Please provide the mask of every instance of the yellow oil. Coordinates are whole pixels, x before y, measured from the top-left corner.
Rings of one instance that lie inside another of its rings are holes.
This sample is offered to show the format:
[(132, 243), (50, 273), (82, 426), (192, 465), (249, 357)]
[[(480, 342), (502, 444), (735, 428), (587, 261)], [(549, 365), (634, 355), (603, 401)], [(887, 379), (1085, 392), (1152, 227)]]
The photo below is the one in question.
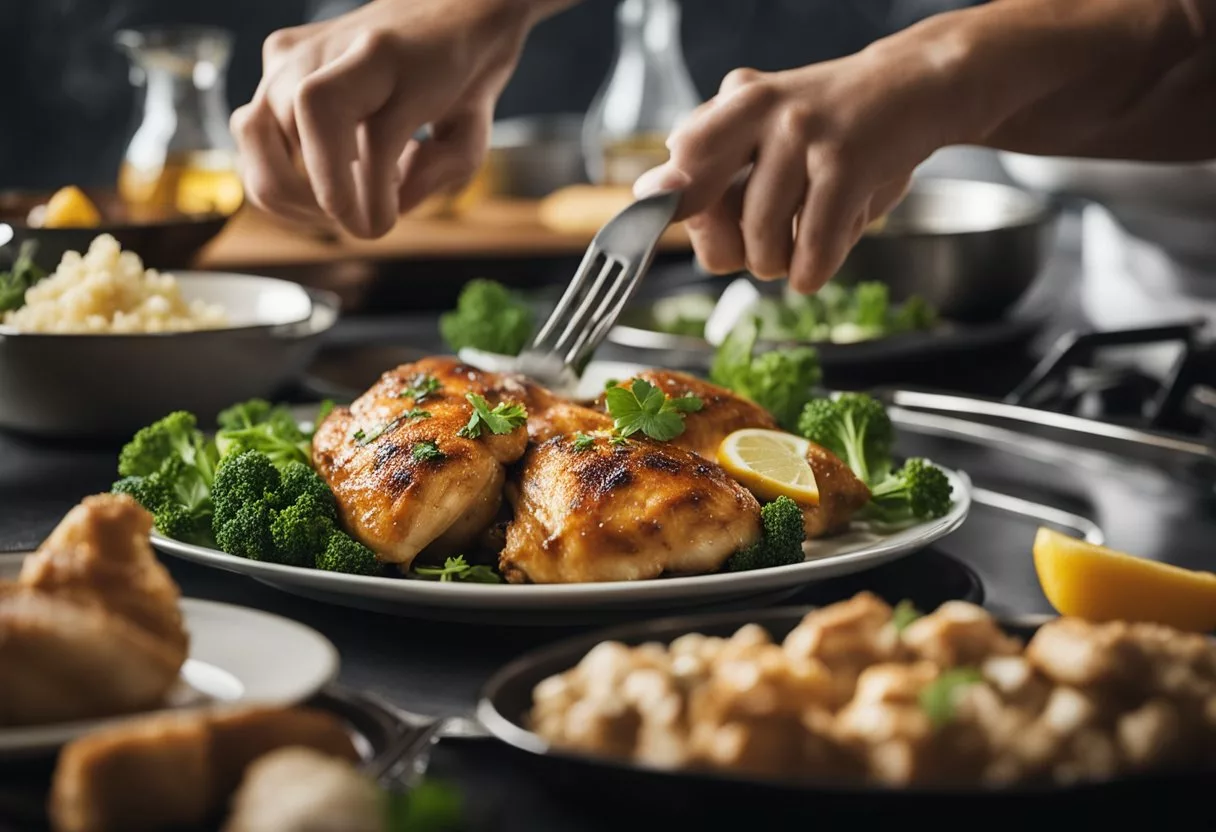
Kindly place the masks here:
[(217, 213), (227, 215), (236, 211), (243, 202), (243, 189), (234, 155), (222, 150), (170, 154), (162, 165), (142, 169), (124, 161), (119, 173), (118, 184), (119, 195), (132, 219), (138, 221), (152, 221), (177, 214), (197, 215)]
[(602, 184), (631, 186), (640, 175), (650, 169), (666, 162), (669, 158), (669, 152), (665, 143), (668, 135), (662, 133), (645, 133), (622, 139), (613, 139), (606, 141), (603, 150), (603, 170), (604, 180)]

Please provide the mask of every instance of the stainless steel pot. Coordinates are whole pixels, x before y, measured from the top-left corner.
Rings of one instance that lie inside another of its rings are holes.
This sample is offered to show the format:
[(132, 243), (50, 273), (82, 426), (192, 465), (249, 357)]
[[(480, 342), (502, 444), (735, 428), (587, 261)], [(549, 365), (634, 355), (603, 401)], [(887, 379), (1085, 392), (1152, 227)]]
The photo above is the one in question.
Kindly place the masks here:
[(587, 181), (581, 145), (582, 114), (556, 114), (520, 117), (499, 121), (494, 124), (490, 151), (494, 191), (497, 196), (527, 199), (540, 199), (562, 187)]

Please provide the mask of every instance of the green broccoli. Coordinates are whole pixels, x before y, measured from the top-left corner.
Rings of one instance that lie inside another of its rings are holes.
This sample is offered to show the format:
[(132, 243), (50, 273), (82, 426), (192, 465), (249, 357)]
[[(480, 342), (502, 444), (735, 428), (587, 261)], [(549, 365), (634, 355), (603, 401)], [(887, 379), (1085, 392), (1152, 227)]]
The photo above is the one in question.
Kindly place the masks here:
[(310, 438), (300, 427), (289, 408), (259, 399), (255, 399), (233, 406), (221, 412), (217, 418), (219, 429), (216, 435), (216, 444), (221, 456), (228, 457), (250, 450), (259, 451), (269, 457), (276, 466), (282, 467), (291, 462), (308, 463), (310, 458)]
[(243, 506), (256, 503), (266, 505), (271, 508), (281, 487), (281, 475), (268, 456), (258, 451), (248, 450), (233, 456), (225, 457), (217, 470), (212, 489), (212, 499), (214, 507), (214, 529), (218, 543), (220, 536), (220, 528), (236, 517)]
[(779, 423), (788, 428), (794, 426), (804, 405), (811, 397), (822, 376), (817, 353), (813, 348), (805, 347), (768, 351), (753, 355), (760, 325), (754, 317), (748, 316), (736, 326), (719, 347), (714, 359), (710, 375), (712, 382), (730, 389), (769, 411)]
[(890, 474), (871, 488), (871, 501), (858, 516), (887, 525), (900, 525), (943, 516), (949, 512), (952, 502), (952, 488), (944, 472), (927, 460), (920, 458), (911, 458), (906, 461), (902, 467)]
[(935, 326), (937, 321), (937, 314), (922, 297), (915, 296), (910, 297), (891, 314), (890, 328), (893, 333), (904, 333), (929, 330)]
[(369, 548), (343, 532), (335, 531), (330, 536), (323, 551), (317, 555), (315, 563), (316, 568), (329, 571), (368, 576), (375, 576), (383, 574), (383, 566)]
[(528, 342), (534, 330), (534, 316), (531, 308), (502, 285), (492, 280), (474, 279), (465, 286), (459, 296), (456, 309), (440, 316), (439, 325), (442, 337), (453, 351), (466, 347), (507, 355), (518, 355)]
[(140, 430), (121, 450), (119, 461), (120, 480), (114, 484), (112, 491), (129, 494), (154, 515), (154, 525), (161, 533), (174, 539), (195, 543), (209, 543), (212, 511), (211, 488), (215, 473), (217, 454), (215, 447), (197, 429), (194, 415), (179, 410)]
[(306, 496), (311, 497), (317, 512), (332, 520), (337, 520), (337, 508), (336, 501), (330, 488), (312, 468), (300, 462), (290, 462), (280, 470), (280, 484), (277, 494), (277, 507), (282, 509), (299, 501)]
[(865, 393), (839, 393), (828, 399), (815, 399), (806, 404), (798, 421), (798, 431), (808, 440), (825, 448), (847, 463), (857, 477), (870, 486), (884, 479), (892, 468), (891, 456), (894, 440), (894, 428), (882, 403)]
[(853, 288), (852, 309), (852, 323), (865, 330), (872, 330), (881, 334), (885, 331), (890, 310), (889, 287), (884, 283), (873, 281), (857, 283)]
[(37, 265), (33, 259), (37, 246), (37, 240), (27, 239), (22, 243), (10, 270), (6, 272), (0, 272), (0, 312), (15, 310), (24, 307), (26, 291), (47, 276), (47, 272)]
[(274, 518), (270, 528), (276, 562), (295, 566), (312, 567), (318, 554), (324, 551), (335, 528), (331, 513), (332, 497), (327, 501), (312, 493), (305, 492), (295, 501), (280, 510)]
[(806, 537), (802, 508), (790, 498), (782, 496), (760, 507), (763, 534), (761, 539), (731, 556), (725, 564), (728, 571), (741, 571), (800, 563), (805, 557), (802, 547)]
[(219, 548), (226, 553), (258, 561), (275, 562), (275, 550), (272, 532), (275, 513), (265, 500), (255, 500), (241, 505), (232, 516), (222, 523), (216, 522), (213, 528), (216, 542)]

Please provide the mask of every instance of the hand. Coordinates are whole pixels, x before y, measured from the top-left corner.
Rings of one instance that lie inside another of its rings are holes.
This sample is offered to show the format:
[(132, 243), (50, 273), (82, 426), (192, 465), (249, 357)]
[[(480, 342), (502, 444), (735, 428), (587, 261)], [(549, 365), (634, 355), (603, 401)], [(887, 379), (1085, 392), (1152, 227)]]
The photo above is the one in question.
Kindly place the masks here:
[[(399, 214), (409, 210), (433, 192), (462, 185), (477, 171), (488, 146), (494, 105), (517, 61), (524, 37), (541, 10), (560, 5), (550, 0), (378, 0), (334, 20), (278, 31), (268, 38), (263, 49), (263, 78), (250, 103), (234, 111), (231, 126), (242, 155), (247, 196), (253, 204), (272, 213), (310, 223), (329, 217), (355, 236), (370, 238), (388, 233)], [(425, 124), (431, 127), (430, 140), (419, 142), (413, 137)]]

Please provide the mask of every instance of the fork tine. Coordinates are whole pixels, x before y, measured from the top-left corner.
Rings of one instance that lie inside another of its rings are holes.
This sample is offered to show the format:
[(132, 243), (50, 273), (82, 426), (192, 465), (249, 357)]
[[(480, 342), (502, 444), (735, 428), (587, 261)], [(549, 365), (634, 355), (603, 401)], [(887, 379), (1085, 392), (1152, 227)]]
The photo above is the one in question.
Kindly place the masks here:
[(598, 247), (593, 243), (587, 249), (573, 278), (554, 309), (533, 339), (531, 349), (540, 349), (552, 332), (565, 317), (569, 309), (575, 302), (581, 293), (593, 269), (595, 263), (602, 253)]
[(603, 295), (602, 299), (592, 315), (584, 324), (578, 332), (578, 336), (567, 351), (566, 360), (568, 364), (577, 364), (576, 356), (586, 351), (594, 350), (601, 341), (600, 330), (606, 333), (605, 322), (610, 326), (615, 320), (642, 272), (625, 264), (617, 278)]
[(578, 337), (588, 324), (589, 317), (598, 314), (597, 304), (604, 292), (605, 284), (608, 284), (607, 291), (611, 293), (614, 283), (609, 283), (609, 278), (617, 268), (619, 262), (606, 255), (596, 277), (584, 294), (581, 302), (570, 317), (557, 340), (553, 344), (553, 350), (560, 353), (566, 349), (570, 341)]

